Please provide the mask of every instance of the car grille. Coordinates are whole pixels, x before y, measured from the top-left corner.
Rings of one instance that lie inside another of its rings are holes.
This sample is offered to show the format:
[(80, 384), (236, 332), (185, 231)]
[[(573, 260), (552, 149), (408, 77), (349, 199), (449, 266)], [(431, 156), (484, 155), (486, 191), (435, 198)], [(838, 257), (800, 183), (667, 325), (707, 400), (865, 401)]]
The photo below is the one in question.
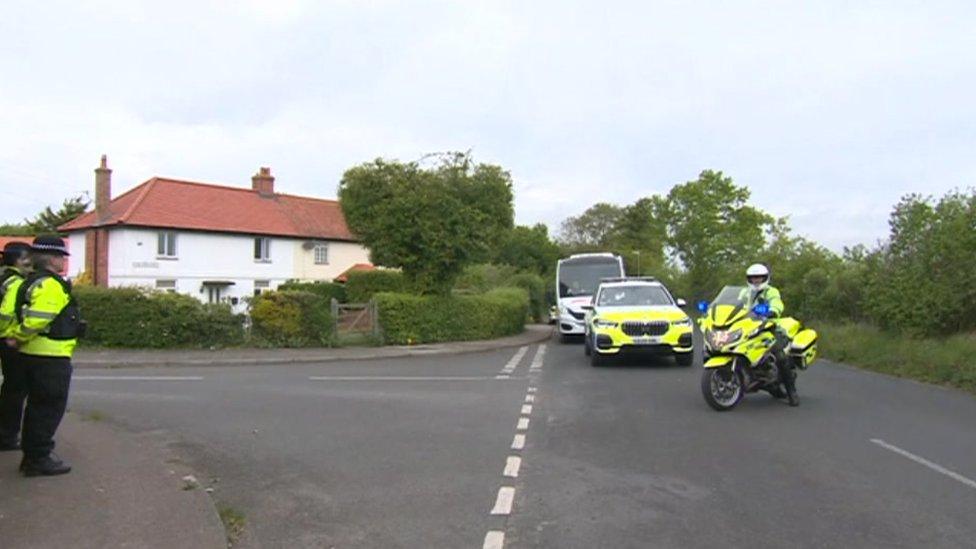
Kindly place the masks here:
[(585, 318), (585, 313), (583, 312), (577, 312), (570, 310), (567, 309), (568, 311), (575, 319), (580, 320), (584, 320)]
[(648, 322), (634, 321), (627, 321), (622, 324), (622, 331), (627, 335), (632, 337), (641, 336), (658, 336), (666, 334), (669, 328), (669, 323), (665, 321), (652, 321)]

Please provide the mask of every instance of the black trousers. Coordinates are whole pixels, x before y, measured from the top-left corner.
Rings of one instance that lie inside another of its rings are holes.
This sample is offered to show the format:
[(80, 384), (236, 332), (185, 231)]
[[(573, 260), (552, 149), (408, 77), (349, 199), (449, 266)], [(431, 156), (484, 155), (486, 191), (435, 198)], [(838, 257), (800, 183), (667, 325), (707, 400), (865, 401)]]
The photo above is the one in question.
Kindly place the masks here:
[(3, 382), (0, 388), (0, 444), (14, 444), (18, 442), (20, 436), (25, 400), (27, 396), (27, 380), (21, 355), (17, 350), (9, 347), (4, 343), (0, 343), (0, 369), (3, 375)]
[(66, 408), (72, 371), (72, 366), (69, 358), (35, 356), (21, 354), (22, 360), (26, 374), (28, 394), (23, 423), (23, 429), (21, 446), (26, 459), (34, 459), (48, 456), (54, 448), (54, 435), (63, 418)]

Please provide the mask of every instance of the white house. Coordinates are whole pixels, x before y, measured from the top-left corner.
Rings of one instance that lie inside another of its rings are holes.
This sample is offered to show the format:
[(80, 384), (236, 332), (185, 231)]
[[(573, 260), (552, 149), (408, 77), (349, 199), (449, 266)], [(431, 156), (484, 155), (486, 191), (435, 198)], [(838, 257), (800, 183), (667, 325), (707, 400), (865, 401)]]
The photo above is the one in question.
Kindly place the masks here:
[(348, 228), (337, 201), (275, 193), (271, 169), (262, 167), (252, 179), (252, 188), (240, 188), (155, 177), (113, 199), (111, 195), (111, 171), (104, 156), (96, 174), (95, 209), (60, 227), (67, 234), (72, 255), (70, 277), (86, 272), (100, 286), (142, 286), (192, 295), (203, 301), (231, 303), (238, 312), (244, 309), (243, 298), (271, 289), (288, 280), (332, 280), (356, 265), (369, 264), (369, 254)]

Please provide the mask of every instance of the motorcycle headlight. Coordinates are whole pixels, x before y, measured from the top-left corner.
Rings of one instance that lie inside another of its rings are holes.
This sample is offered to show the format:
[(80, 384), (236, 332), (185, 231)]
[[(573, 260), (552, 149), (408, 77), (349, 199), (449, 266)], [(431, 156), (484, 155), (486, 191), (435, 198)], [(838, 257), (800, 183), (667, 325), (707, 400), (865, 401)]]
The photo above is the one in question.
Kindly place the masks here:
[(708, 343), (714, 348), (721, 348), (734, 343), (740, 339), (743, 333), (741, 329), (738, 329), (733, 331), (725, 330), (712, 330), (707, 333)]
[(684, 319), (672, 322), (672, 325), (676, 327), (689, 327), (693, 324), (690, 318), (686, 318)]
[(602, 319), (596, 318), (598, 319), (594, 319), (593, 323), (596, 328), (606, 329), (615, 328), (619, 325), (617, 322)]

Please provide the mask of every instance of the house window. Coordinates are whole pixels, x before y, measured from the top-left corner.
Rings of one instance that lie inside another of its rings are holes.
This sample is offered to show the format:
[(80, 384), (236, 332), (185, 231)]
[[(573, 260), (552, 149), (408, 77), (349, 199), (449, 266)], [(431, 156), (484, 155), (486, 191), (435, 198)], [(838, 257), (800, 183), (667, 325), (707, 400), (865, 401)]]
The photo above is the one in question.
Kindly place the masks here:
[(169, 280), (160, 279), (156, 281), (155, 286), (157, 290), (164, 291), (168, 293), (176, 293), (176, 280), (169, 279)]
[(157, 256), (161, 258), (177, 258), (176, 241), (176, 233), (171, 231), (158, 232), (157, 247)]
[(254, 284), (254, 295), (257, 296), (262, 293), (270, 290), (270, 281), (266, 280), (256, 280)]
[(254, 239), (254, 260), (260, 262), (270, 262), (270, 239), (265, 237), (259, 237)]
[(314, 263), (318, 265), (324, 265), (328, 264), (328, 254), (329, 248), (327, 244), (321, 243), (320, 244), (316, 244), (313, 250), (314, 252)]

